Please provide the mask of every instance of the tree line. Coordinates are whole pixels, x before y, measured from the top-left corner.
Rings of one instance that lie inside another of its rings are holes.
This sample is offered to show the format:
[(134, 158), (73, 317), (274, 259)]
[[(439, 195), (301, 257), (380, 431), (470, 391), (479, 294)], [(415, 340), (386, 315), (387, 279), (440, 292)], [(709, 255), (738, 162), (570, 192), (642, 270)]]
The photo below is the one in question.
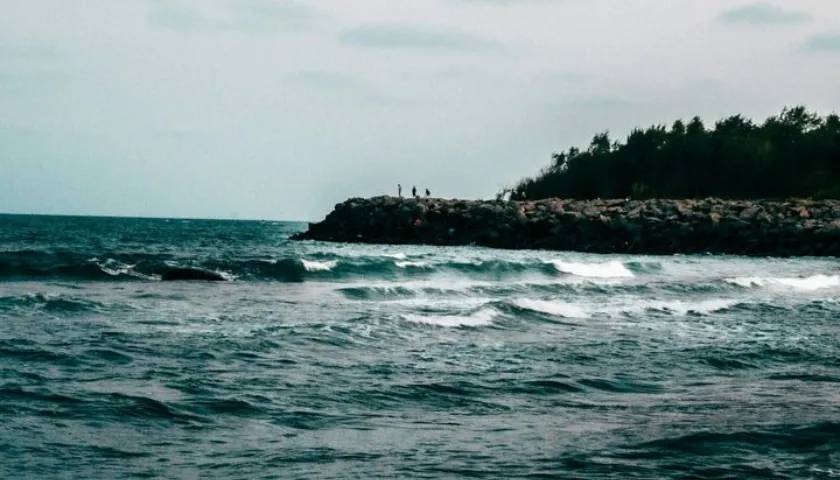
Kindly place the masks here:
[(553, 155), (551, 164), (534, 177), (521, 180), (518, 184), (500, 193), (516, 200), (556, 197), (584, 199), (595, 198), (685, 198), (714, 196), (728, 198), (780, 198), (797, 197), (840, 198), (840, 117), (834, 113), (823, 117), (800, 106), (787, 109), (758, 125), (740, 114), (720, 120), (710, 130), (697, 116), (687, 123), (677, 120), (670, 128), (660, 125), (632, 131), (623, 142), (611, 140), (607, 132), (595, 135), (587, 149), (572, 148)]

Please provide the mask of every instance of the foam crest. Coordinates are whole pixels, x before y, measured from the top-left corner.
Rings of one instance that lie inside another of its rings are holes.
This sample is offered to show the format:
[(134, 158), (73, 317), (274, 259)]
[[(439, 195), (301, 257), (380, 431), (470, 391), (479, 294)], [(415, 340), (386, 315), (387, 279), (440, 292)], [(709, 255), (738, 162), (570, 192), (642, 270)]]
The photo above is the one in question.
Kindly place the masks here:
[(651, 302), (644, 306), (643, 310), (653, 310), (660, 311), (682, 316), (690, 314), (699, 314), (704, 315), (728, 309), (738, 304), (738, 301), (731, 299), (706, 299), (695, 301), (669, 301)]
[(513, 304), (521, 308), (537, 312), (568, 318), (586, 318), (587, 314), (582, 307), (576, 305), (560, 302), (524, 298), (514, 300)]
[(338, 265), (338, 260), (333, 260), (325, 261), (321, 262), (317, 261), (302, 259), (301, 261), (306, 271), (312, 272), (329, 271)]
[(408, 268), (429, 268), (430, 264), (426, 262), (418, 261), (398, 261), (394, 264), (399, 268), (405, 269)]
[(90, 261), (97, 264), (100, 269), (107, 274), (113, 276), (127, 275), (133, 273), (132, 270), (136, 265), (129, 265), (110, 258), (103, 261), (101, 261), (97, 258), (92, 258)]
[(739, 277), (729, 278), (724, 281), (747, 288), (762, 287), (783, 287), (809, 291), (835, 287), (840, 287), (840, 275), (830, 275), (819, 274), (803, 278), (791, 277)]
[(135, 270), (136, 264), (129, 264), (110, 258), (101, 261), (97, 258), (93, 258), (88, 261), (93, 263), (103, 272), (109, 276), (118, 278), (128, 276), (146, 280), (160, 280), (160, 275), (142, 273)]
[(490, 325), (499, 314), (496, 310), (489, 308), (484, 308), (466, 315), (423, 315), (409, 314), (402, 316), (405, 320), (416, 323), (444, 327), (474, 327)]
[(602, 263), (588, 263), (568, 262), (560, 260), (551, 260), (550, 262), (560, 272), (578, 276), (594, 278), (614, 278), (633, 277), (634, 275), (625, 265), (618, 261), (613, 261)]

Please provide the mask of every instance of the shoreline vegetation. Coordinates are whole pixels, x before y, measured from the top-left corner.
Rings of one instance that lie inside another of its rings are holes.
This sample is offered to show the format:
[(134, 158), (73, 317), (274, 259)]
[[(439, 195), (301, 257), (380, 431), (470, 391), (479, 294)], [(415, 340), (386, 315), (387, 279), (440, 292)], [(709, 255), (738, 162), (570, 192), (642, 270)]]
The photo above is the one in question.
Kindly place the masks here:
[(566, 250), (599, 253), (640, 253), (645, 254), (708, 253), (783, 256), (840, 256), (840, 150), (840, 117), (834, 114), (822, 117), (801, 106), (784, 110), (759, 125), (739, 115), (723, 119), (708, 130), (697, 116), (686, 124), (679, 120), (669, 129), (661, 125), (632, 131), (623, 142), (611, 141), (607, 132), (596, 135), (586, 150), (574, 148), (553, 155), (553, 163), (536, 175), (500, 192), (495, 200), (457, 200), (389, 197), (355, 198), (339, 204), (322, 222), (310, 224), (308, 230), (292, 238), (343, 242), (452, 245), (476, 245), (501, 248)]
[(633, 130), (623, 142), (611, 140), (607, 132), (595, 135), (587, 149), (572, 148), (552, 155), (552, 163), (532, 178), (525, 178), (513, 187), (505, 189), (498, 195), (517, 200), (533, 200), (547, 198), (593, 199), (598, 198), (669, 199), (714, 197), (739, 199), (840, 198), (840, 118), (835, 113), (822, 117), (801, 106), (789, 108), (759, 124), (738, 115), (720, 120), (709, 130), (698, 116), (686, 123), (678, 119), (669, 129), (662, 125)]

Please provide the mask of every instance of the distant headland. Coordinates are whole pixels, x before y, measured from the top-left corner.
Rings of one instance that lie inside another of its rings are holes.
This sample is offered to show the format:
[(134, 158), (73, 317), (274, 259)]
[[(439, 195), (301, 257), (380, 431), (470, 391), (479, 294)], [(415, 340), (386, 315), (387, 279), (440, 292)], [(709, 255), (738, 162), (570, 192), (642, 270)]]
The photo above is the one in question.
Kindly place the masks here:
[(553, 162), (534, 177), (502, 190), (496, 199), (475, 201), (396, 197), (354, 198), (337, 205), (324, 221), (310, 225), (308, 230), (294, 238), (347, 242), (454, 245), (567, 250), (604, 253), (715, 253), (784, 256), (801, 255), (840, 256), (840, 151), (840, 117), (834, 114), (823, 117), (796, 106), (757, 124), (739, 115), (723, 119), (708, 130), (699, 118), (675, 122), (670, 129), (660, 126), (634, 130), (624, 142), (612, 142), (606, 132), (595, 136), (587, 150), (574, 148), (553, 155)]
[(577, 200), (547, 199), (536, 201), (481, 200), (475, 201), (381, 196), (368, 199), (354, 198), (341, 203), (321, 222), (310, 224), (307, 231), (297, 235), (294, 239), (368, 243), (451, 245), (474, 245), (513, 249), (546, 249), (604, 253), (638, 253), (661, 254), (710, 252), (714, 253), (781, 256), (840, 256), (840, 200), (789, 200), (783, 201), (706, 199), (686, 200)]

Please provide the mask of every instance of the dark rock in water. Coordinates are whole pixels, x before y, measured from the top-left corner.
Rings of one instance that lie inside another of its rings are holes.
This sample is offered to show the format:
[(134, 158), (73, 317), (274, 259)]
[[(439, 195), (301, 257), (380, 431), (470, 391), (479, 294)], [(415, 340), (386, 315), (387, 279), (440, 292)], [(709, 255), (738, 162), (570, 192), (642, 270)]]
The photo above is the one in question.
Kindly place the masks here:
[(489, 247), (567, 250), (602, 253), (642, 253), (663, 254), (708, 252), (733, 254), (787, 256), (795, 255), (840, 256), (840, 200), (819, 200), (793, 199), (783, 201), (702, 199), (670, 200), (661, 199), (641, 200), (618, 199), (608, 200), (584, 200), (550, 199), (535, 201), (474, 201), (421, 198), (374, 197), (369, 199), (355, 198), (336, 205), (334, 210), (321, 222), (309, 224), (310, 229), (292, 238), (344, 242), (453, 245), (480, 245)]
[(197, 281), (225, 281), (226, 279), (220, 274), (216, 272), (195, 268), (172, 268), (165, 271), (161, 274), (161, 280), (166, 281), (190, 280)]

